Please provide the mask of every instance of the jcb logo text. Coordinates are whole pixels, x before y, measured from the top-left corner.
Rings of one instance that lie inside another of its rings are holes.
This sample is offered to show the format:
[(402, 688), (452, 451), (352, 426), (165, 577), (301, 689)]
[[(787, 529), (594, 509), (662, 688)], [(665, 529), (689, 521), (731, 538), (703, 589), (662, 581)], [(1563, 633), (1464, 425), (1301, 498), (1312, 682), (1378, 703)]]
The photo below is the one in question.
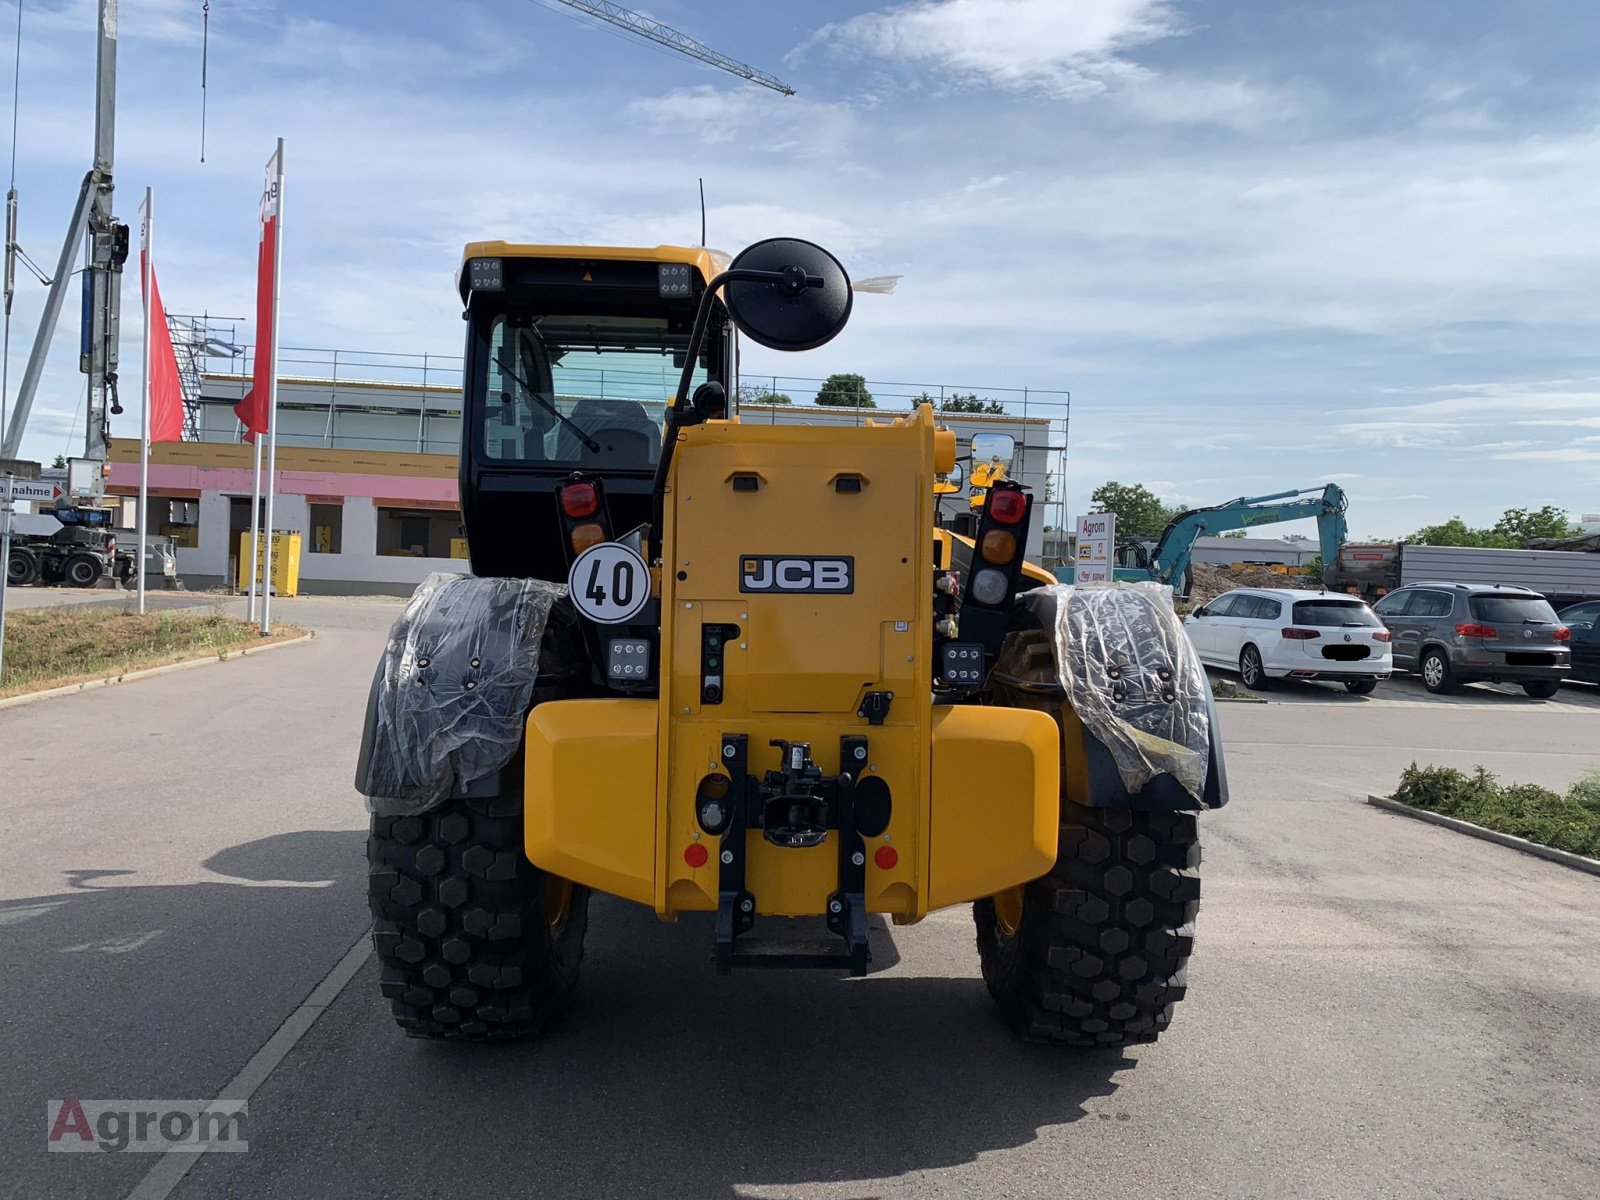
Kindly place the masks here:
[(746, 593), (814, 594), (819, 593), (848, 594), (853, 592), (853, 557), (835, 557), (745, 555), (741, 557), (740, 591)]

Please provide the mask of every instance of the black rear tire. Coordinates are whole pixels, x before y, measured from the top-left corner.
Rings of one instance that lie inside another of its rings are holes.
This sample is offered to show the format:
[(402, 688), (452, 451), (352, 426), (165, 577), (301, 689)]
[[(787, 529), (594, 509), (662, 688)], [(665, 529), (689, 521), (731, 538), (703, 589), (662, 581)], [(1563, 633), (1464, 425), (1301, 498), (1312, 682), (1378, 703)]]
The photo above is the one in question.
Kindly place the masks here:
[(37, 554), (31, 548), (23, 546), (12, 549), (7, 565), (7, 583), (12, 586), (26, 586), (34, 582), (40, 574), (40, 562)]
[(1535, 698), (1546, 699), (1554, 697), (1560, 689), (1562, 681), (1558, 680), (1530, 680), (1521, 683), (1521, 687), (1528, 696)]
[(1359, 695), (1368, 695), (1375, 691), (1378, 681), (1373, 679), (1355, 679), (1344, 681), (1344, 686), (1348, 692)]
[(1006, 1022), (1027, 1039), (1079, 1045), (1127, 1045), (1154, 1041), (1170, 1024), (1174, 1006), (1186, 992), (1186, 965), (1193, 948), (1194, 922), (1198, 907), (1200, 850), (1194, 813), (1064, 806), (1059, 857), (1050, 874), (1024, 888), (1020, 924), (1011, 932), (998, 919), (995, 899), (980, 900), (974, 907), (984, 979)]
[(577, 983), (587, 921), (588, 889), (560, 879), (532, 865), (524, 856), (521, 796), (451, 800), (419, 815), (399, 817), (373, 816), (368, 844), (369, 902), (374, 920), (373, 937), (381, 968), (381, 991), (390, 999), (395, 1021), (413, 1037), (477, 1040), (540, 1033), (557, 1015)]
[(99, 581), (104, 569), (101, 560), (91, 554), (84, 552), (76, 552), (66, 558), (63, 570), (64, 579), (70, 586), (82, 588), (92, 587)]
[[(1170, 1025), (1174, 1005), (1184, 996), (1200, 890), (1198, 869), (1201, 857), (1195, 812), (1087, 807), (1074, 804), (1062, 794), (1057, 861), (1047, 875), (1007, 894), (974, 903), (977, 943), (985, 981), (1006, 1022), (1024, 1038), (1067, 1044), (1113, 1046), (1152, 1042)], [(1044, 690), (1056, 681), (1050, 635), (1036, 630), (1010, 634), (996, 670), (1024, 686), (996, 688), (995, 702), (1050, 712), (1059, 722), (1062, 700)]]

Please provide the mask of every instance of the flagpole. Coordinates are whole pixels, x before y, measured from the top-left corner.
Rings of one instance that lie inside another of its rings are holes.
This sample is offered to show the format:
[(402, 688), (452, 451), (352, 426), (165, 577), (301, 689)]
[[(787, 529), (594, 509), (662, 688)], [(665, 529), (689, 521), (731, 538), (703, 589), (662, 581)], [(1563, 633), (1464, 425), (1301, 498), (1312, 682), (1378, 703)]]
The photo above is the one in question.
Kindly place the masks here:
[(149, 457), (150, 453), (152, 388), (151, 375), (152, 354), (153, 188), (147, 187), (144, 204), (144, 242), (141, 267), (144, 304), (143, 313), (143, 364), (140, 478), (136, 536), (137, 544), (137, 612), (142, 615), (146, 612), (146, 578)]
[(271, 606), (273, 567), (273, 529), (277, 435), (277, 420), (279, 333), (281, 296), (281, 271), (284, 225), (283, 213), (284, 141), (281, 137), (277, 141), (276, 168), (276, 233), (274, 238), (272, 271), (273, 277), (271, 332), (271, 366), (269, 385), (266, 516), (265, 576), (262, 597), (261, 635), (266, 636), (271, 633)]
[[(257, 569), (259, 553), (259, 527), (262, 451), (262, 440), (258, 434), (254, 439), (254, 465), (251, 498), (249, 556), (247, 602), (247, 621), (254, 622), (257, 616)], [(261, 352), (258, 333), (257, 355)]]

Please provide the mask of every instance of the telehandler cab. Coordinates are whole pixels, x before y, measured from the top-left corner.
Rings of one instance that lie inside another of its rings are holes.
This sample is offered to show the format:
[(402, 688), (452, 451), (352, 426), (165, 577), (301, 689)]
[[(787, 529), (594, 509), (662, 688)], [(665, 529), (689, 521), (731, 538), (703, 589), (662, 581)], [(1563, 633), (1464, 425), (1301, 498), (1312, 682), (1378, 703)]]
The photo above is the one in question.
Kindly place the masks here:
[[(482, 1038), (540, 1031), (576, 985), (591, 890), (649, 905), (664, 920), (704, 911), (716, 970), (774, 965), (868, 971), (871, 914), (905, 925), (947, 905), (973, 904), (983, 978), (1007, 1021), (1024, 1036), (1082, 1045), (1153, 1041), (1183, 994), (1199, 893), (1196, 813), (1227, 799), (1210, 691), (1162, 587), (1062, 587), (1024, 560), (1033, 500), (1019, 482), (995, 476), (970, 539), (936, 527), (935, 486), (956, 471), (957, 441), (925, 405), (907, 417), (855, 426), (743, 424), (733, 412), (740, 334), (774, 350), (810, 350), (837, 335), (852, 311), (850, 279), (830, 253), (804, 240), (771, 239), (732, 259), (702, 248), (631, 249), (472, 243), (459, 278), (467, 332), (460, 481), (472, 576), (434, 576), (420, 587), (396, 625), (374, 679), (356, 779), (371, 808), (370, 900), (384, 992), (400, 1025), (414, 1036)], [(780, 955), (756, 942), (762, 917), (820, 917), (833, 950)]]

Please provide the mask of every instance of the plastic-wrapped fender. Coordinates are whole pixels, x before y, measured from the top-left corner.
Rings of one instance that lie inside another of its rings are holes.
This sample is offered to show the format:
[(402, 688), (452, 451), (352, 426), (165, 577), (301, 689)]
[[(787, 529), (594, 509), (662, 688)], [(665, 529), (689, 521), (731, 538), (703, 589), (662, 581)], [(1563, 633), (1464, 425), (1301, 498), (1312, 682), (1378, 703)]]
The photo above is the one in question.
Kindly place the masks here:
[(498, 772), (520, 749), (538, 668), (541, 641), (553, 605), (566, 594), (566, 587), (538, 580), (478, 577), (436, 573), (420, 584), (391, 630), (374, 683), (356, 781), (371, 810), (382, 815), (412, 815), (426, 810), (449, 796), (454, 789)]
[(1227, 799), (1220, 749), (1215, 745), (1214, 712), (1208, 679), (1173, 607), (1170, 587), (1142, 582), (1048, 586), (1026, 594), (1024, 602), (1051, 636), (1058, 682), (1084, 730), (1109, 754), (1125, 791), (1136, 794), (1161, 776), (1170, 776), (1198, 806), (1216, 806)]

